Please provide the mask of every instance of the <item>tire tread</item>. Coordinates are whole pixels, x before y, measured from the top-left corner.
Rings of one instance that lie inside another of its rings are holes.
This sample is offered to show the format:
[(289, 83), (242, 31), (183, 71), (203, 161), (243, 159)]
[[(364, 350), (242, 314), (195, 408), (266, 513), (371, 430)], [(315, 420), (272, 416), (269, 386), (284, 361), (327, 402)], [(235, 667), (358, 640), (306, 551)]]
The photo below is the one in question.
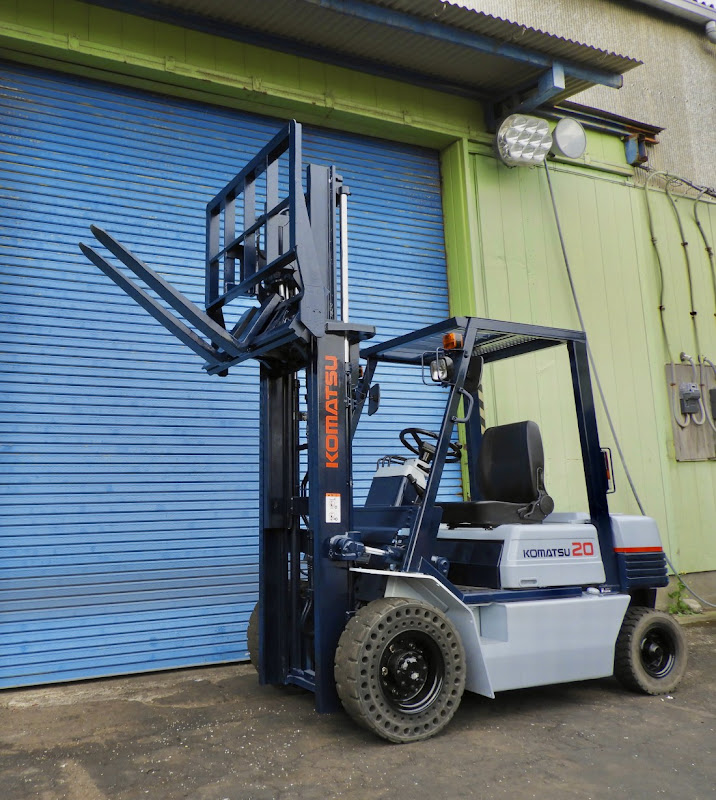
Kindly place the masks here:
[[(675, 690), (685, 671), (687, 657), (685, 639), (676, 621), (668, 615), (648, 607), (634, 606), (627, 609), (615, 646), (614, 675), (624, 687), (632, 691), (655, 696)], [(648, 617), (666, 622), (674, 631), (677, 644), (676, 662), (670, 673), (663, 678), (657, 679), (647, 674), (640, 662), (635, 656), (635, 636), (639, 636), (639, 631)]]
[[(414, 735), (409, 738), (398, 736), (380, 729), (368, 718), (361, 703), (358, 674), (362, 647), (373, 628), (388, 612), (398, 610), (407, 604), (421, 606), (432, 611), (438, 610), (421, 601), (396, 597), (392, 598), (380, 598), (361, 608), (348, 622), (340, 638), (335, 658), (335, 678), (338, 695), (346, 711), (353, 720), (363, 727), (394, 743), (401, 743), (426, 739), (440, 731), (449, 720), (455, 710), (445, 719), (445, 723), (420, 735)], [(464, 674), (464, 649), (459, 641)], [(443, 618), (451, 625), (458, 640), (459, 636), (447, 618)], [(462, 696), (463, 683), (459, 695)], [(458, 696), (455, 708), (459, 702)]]

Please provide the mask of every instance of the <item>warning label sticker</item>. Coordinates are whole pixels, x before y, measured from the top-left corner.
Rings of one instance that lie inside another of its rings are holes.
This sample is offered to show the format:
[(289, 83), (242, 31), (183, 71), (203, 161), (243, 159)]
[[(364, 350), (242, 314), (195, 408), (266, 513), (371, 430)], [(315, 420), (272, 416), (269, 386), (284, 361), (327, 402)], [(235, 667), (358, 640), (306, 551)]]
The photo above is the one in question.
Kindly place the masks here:
[(326, 523), (339, 524), (341, 521), (341, 495), (338, 493), (326, 493)]

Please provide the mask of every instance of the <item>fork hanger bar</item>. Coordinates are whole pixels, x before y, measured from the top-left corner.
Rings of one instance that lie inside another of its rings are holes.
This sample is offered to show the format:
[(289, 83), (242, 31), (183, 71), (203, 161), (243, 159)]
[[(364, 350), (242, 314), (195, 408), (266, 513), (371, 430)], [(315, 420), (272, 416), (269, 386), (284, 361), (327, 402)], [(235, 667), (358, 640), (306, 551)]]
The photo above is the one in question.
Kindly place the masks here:
[(207, 211), (215, 215), (222, 209), (227, 197), (233, 194), (237, 194), (237, 188), (242, 187), (246, 178), (253, 178), (265, 171), (268, 164), (274, 161), (289, 149), (290, 134), (298, 123), (291, 122), (288, 126), (284, 126), (260, 153), (241, 170), (207, 205)]
[(157, 273), (137, 258), (109, 234), (97, 226), (91, 225), (91, 230), (99, 242), (118, 258), (141, 279), (189, 322), (208, 337), (214, 343), (223, 347), (226, 352), (234, 356), (240, 355), (240, 349), (227, 331), (211, 319), (198, 307), (178, 292)]
[(284, 198), (268, 212), (262, 215), (251, 225), (238, 236), (233, 239), (229, 244), (210, 258), (211, 262), (219, 260), (224, 256), (232, 257), (231, 250), (241, 243), (244, 239), (257, 231), (273, 217), (289, 207), (289, 198)]
[(226, 363), (229, 359), (221, 357), (219, 353), (212, 348), (182, 322), (162, 306), (118, 269), (112, 265), (93, 249), (81, 242), (79, 246), (84, 255), (127, 294), (181, 341), (196, 353), (207, 361), (210, 366), (214, 367)]
[(292, 248), (264, 267), (251, 275), (246, 279), (216, 299), (207, 306), (207, 312), (212, 312), (222, 307), (238, 296), (246, 295), (249, 290), (270, 277), (275, 273), (292, 262), (296, 257), (295, 249)]

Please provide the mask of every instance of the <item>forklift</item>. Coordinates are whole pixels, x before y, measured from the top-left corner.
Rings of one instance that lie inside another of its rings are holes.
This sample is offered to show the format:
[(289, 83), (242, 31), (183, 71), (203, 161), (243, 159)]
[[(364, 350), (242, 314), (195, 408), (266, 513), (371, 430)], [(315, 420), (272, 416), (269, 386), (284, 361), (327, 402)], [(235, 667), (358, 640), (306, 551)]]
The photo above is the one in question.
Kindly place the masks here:
[[(673, 691), (685, 672), (687, 656), (684, 635), (671, 617), (655, 610), (656, 588), (668, 585), (666, 563), (656, 523), (648, 517), (609, 514), (605, 458), (599, 443), (584, 332), (459, 316), (373, 345), (375, 328), (348, 320), (347, 189), (335, 168), (312, 164), (303, 166), (300, 124), (292, 120), (206, 206), (205, 310), (195, 305), (105, 231), (91, 225), (95, 239), (125, 266), (117, 267), (94, 247), (79, 243), (86, 257), (203, 360), (207, 374), (221, 376), (251, 358), (260, 364), (260, 458), (259, 599), (248, 626), (248, 649), (262, 684), (299, 686), (313, 692), (318, 713), (344, 708), (359, 724), (392, 743), (417, 742), (439, 733), (453, 718), (465, 689), (491, 698), (505, 690), (615, 676), (629, 689), (654, 695)], [(543, 448), (538, 424), (528, 420), (484, 428), (477, 410), (483, 374), (494, 363), (546, 349), (559, 349), (569, 361), (589, 509), (585, 512), (558, 513), (546, 488)], [(362, 413), (375, 414), (380, 405), (379, 371), (402, 364), (421, 382), (435, 388), (435, 402), (445, 406), (439, 431), (406, 426), (398, 436), (403, 449), (380, 458), (364, 504), (353, 503), (352, 444)], [(437, 500), (445, 465), (460, 463), (471, 499), (460, 503)]]

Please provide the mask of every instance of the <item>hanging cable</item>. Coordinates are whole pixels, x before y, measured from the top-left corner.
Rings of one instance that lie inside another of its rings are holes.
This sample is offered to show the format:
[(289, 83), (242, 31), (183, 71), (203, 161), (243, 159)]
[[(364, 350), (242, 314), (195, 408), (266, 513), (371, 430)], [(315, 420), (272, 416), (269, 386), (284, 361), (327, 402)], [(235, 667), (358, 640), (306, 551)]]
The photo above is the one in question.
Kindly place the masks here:
[(713, 370), (715, 379), (716, 379), (716, 364), (706, 357), (702, 357), (702, 362), (711, 366), (712, 370)]
[(648, 223), (650, 236), (656, 259), (659, 281), (659, 317), (662, 335), (670, 369), (670, 381), (667, 389), (670, 409), (674, 420), (680, 428), (684, 429), (690, 425), (691, 421), (690, 415), (682, 415), (678, 406), (677, 387), (675, 376), (675, 368), (666, 325), (664, 300), (665, 286), (663, 265), (655, 229), (649, 194), (649, 185), (652, 179), (661, 176), (671, 178), (667, 172), (653, 172), (648, 175), (644, 185)]
[(702, 189), (694, 202), (693, 209), (693, 214), (695, 222), (702, 238), (709, 262), (714, 298), (714, 315), (716, 318), (716, 268), (714, 264), (714, 251), (707, 237), (698, 215), (698, 204), (702, 201), (703, 195), (709, 192), (707, 188)]
[[(704, 365), (708, 364), (711, 367), (714, 374), (714, 378), (716, 379), (716, 364), (708, 358), (706, 356), (702, 356), (701, 362), (702, 370)], [(713, 413), (709, 413), (706, 409), (706, 416), (710, 426), (716, 434), (716, 423), (713, 418)], [(701, 384), (705, 387), (705, 381)]]
[[(608, 407), (589, 342), (589, 338), (587, 336), (587, 354), (604, 411), (625, 475), (636, 503), (642, 515), (646, 516), (645, 510), (638, 493), (629, 469)], [(552, 185), (549, 169), (545, 158), (544, 165), (556, 226), (568, 279), (581, 330), (586, 333), (585, 325), (572, 274)], [(674, 574), (694, 597), (705, 606), (716, 608), (716, 604), (709, 602), (696, 593), (685, 581), (665, 552), (666, 562)], [(709, 362), (714, 370), (716, 377), (716, 369), (713, 362)], [(650, 223), (650, 227), (653, 235), (653, 229)]]
[(676, 220), (684, 255), (687, 277), (690, 306), (690, 314), (697, 354), (700, 354), (701, 350), (699, 340), (695, 306), (692, 274), (690, 258), (686, 236), (681, 217), (674, 198), (671, 192), (671, 188), (673, 184), (682, 182), (678, 178), (673, 177), (667, 182), (665, 191), (674, 213)]
[[(709, 364), (714, 372), (714, 376), (716, 379), (716, 366), (711, 360), (704, 356), (702, 356), (700, 360), (700, 384), (702, 391), (702, 399), (705, 395), (706, 383), (704, 380), (703, 371), (705, 364)], [(709, 412), (703, 400), (701, 401), (705, 419), (716, 434), (716, 423), (713, 418), (713, 414)]]
[(664, 305), (664, 290), (665, 290), (663, 266), (660, 252), (654, 227), (653, 218), (648, 190), (650, 181), (659, 176), (667, 176), (666, 172), (655, 172), (649, 174), (644, 184), (649, 231), (657, 262), (659, 281), (659, 308), (662, 332), (669, 360), (672, 361), (671, 352), (664, 317), (665, 306)]
[(686, 186), (693, 189), (698, 192), (702, 191), (709, 196), (716, 198), (716, 189), (695, 184), (687, 179), (682, 177), (673, 175), (664, 171), (655, 172), (649, 165), (639, 164), (635, 168), (650, 175), (656, 175), (657, 174), (666, 176), (676, 179)]
[[(593, 372), (597, 388), (605, 414), (621, 463), (635, 499), (642, 515), (646, 516), (645, 512), (638, 495), (630, 473), (626, 466), (626, 462), (616, 430), (611, 416), (588, 338), (587, 339), (587, 352), (590, 365)], [(572, 295), (580, 325), (581, 330), (586, 333), (585, 325), (572, 274), (557, 208), (551, 180), (550, 172), (545, 158), (544, 164), (558, 235)]]

